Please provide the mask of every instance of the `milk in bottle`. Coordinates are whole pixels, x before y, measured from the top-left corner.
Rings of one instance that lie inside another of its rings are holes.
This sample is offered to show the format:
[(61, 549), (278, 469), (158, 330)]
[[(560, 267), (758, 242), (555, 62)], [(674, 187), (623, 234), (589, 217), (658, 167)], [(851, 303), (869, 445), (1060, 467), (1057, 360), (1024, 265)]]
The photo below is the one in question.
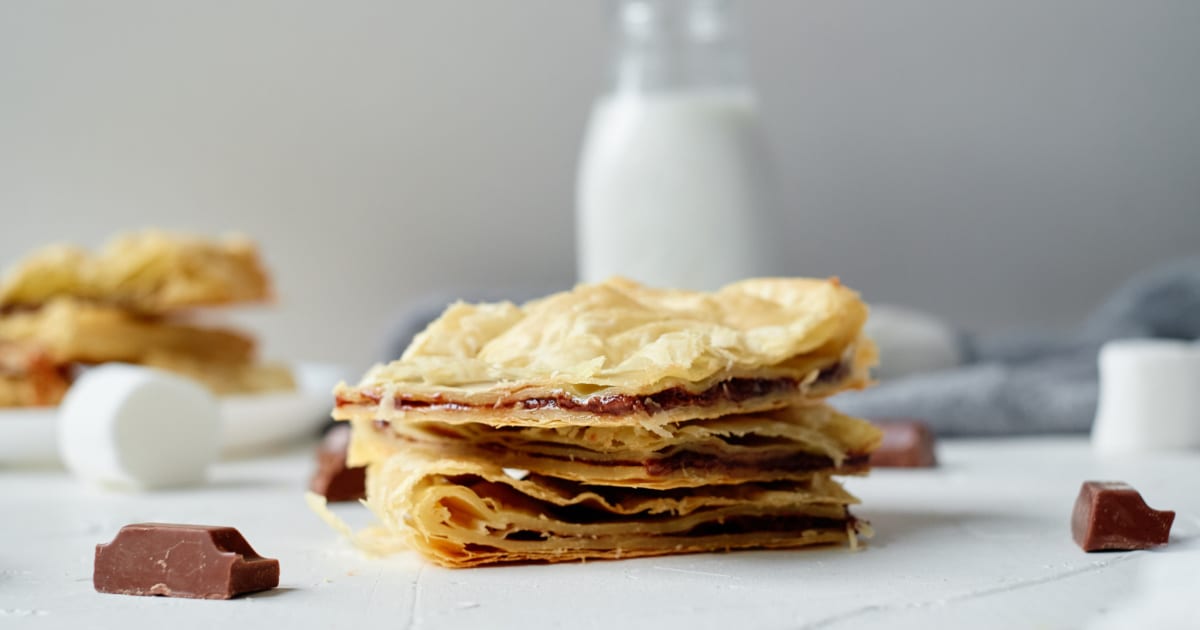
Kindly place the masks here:
[(626, 0), (619, 5), (616, 87), (595, 104), (586, 136), (577, 185), (577, 235), (579, 274), (582, 281), (598, 281), (613, 275), (623, 275), (654, 286), (709, 290), (742, 278), (772, 274), (775, 251), (767, 156), (763, 148), (757, 99), (746, 78), (733, 3), (727, 0)]

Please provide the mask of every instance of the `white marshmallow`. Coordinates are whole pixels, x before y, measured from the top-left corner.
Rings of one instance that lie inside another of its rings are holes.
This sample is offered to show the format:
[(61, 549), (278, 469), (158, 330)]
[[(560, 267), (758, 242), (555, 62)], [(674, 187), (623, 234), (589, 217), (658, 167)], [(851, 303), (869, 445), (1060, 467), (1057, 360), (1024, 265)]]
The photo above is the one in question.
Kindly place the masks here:
[(109, 364), (86, 371), (71, 387), (59, 408), (57, 437), (60, 455), (67, 468), (82, 480), (104, 486), (131, 489), (145, 489), (193, 484), (203, 480), (208, 466), (219, 454), (220, 418), (217, 403), (209, 392), (194, 382), (168, 373), (130, 365)]
[(1100, 386), (1097, 414), (1092, 430), (1092, 446), (1101, 453), (1129, 453), (1171, 449), (1200, 448), (1200, 347), (1188, 342), (1165, 340), (1133, 339), (1108, 342), (1099, 352)]

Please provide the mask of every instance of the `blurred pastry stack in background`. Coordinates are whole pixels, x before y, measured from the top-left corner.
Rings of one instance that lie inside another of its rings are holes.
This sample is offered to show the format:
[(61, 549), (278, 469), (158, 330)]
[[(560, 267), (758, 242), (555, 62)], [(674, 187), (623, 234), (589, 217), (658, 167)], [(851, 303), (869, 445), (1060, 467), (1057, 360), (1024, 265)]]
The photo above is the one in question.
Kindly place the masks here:
[(70, 245), (54, 245), (39, 249), (10, 268), (0, 280), (0, 407), (56, 405), (75, 376), (88, 366), (110, 362), (130, 363), (168, 370), (198, 380), (218, 395), (295, 389), (292, 374), (286, 366), (259, 362), (254, 339), (246, 334), (198, 321), (199, 313), (217, 307), (268, 301), (271, 297), (270, 281), (253, 242), (241, 237), (208, 239), (149, 230), (117, 237), (96, 253)]

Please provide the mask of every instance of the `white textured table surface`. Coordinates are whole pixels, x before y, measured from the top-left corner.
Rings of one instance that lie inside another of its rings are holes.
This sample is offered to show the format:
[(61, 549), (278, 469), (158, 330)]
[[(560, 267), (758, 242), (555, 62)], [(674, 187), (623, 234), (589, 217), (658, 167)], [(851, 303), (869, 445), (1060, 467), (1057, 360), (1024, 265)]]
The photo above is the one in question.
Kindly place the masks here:
[[(1120, 603), (1136, 583), (1139, 568), (1168, 554), (1195, 555), (1200, 545), (1200, 453), (1180, 453), (1135, 460), (1102, 460), (1094, 457), (1083, 439), (1053, 439), (942, 442), (942, 467), (927, 471), (883, 470), (848, 484), (865, 502), (857, 511), (872, 522), (878, 536), (857, 554), (838, 549), (701, 555), (564, 565), (448, 570), (428, 565), (409, 553), (381, 560), (362, 557), (309, 512), (301, 495), (312, 465), (308, 451), (270, 458), (221, 464), (207, 488), (124, 496), (86, 489), (59, 471), (0, 470), (0, 628), (199, 628), (218, 627), (497, 628), (874, 628), (1078, 628)], [(235, 525), (261, 554), (281, 560), (281, 589), (228, 602), (100, 595), (91, 586), (93, 545), (111, 539), (121, 525), (142, 520)], [(1135, 485), (1152, 507), (1178, 511), (1171, 544), (1154, 552), (1084, 554), (1071, 540), (1067, 523), (1080, 484), (1085, 479), (1120, 479)], [(350, 504), (337, 511), (361, 522), (362, 507)]]

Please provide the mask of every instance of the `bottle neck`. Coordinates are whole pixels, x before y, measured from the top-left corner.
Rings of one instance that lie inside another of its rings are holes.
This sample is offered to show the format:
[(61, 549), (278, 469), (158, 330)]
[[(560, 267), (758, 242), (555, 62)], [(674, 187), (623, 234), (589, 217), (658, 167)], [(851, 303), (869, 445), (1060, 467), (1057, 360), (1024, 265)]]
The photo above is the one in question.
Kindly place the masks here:
[(745, 56), (742, 50), (742, 26), (736, 0), (620, 0), (617, 4), (614, 90), (619, 93), (632, 93), (731, 88), (749, 89)]

